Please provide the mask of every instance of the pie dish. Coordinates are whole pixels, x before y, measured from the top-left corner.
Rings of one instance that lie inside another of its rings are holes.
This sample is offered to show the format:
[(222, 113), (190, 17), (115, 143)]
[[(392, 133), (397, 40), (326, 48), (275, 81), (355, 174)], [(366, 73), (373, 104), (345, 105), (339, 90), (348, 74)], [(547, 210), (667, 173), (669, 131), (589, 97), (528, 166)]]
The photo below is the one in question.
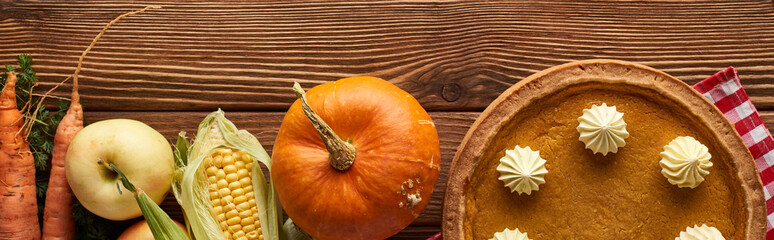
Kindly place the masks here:
[[(717, 228), (726, 239), (765, 239), (766, 215), (762, 184), (751, 155), (732, 125), (715, 106), (685, 83), (665, 73), (643, 65), (618, 60), (584, 60), (553, 67), (530, 76), (506, 90), (479, 117), (465, 136), (453, 160), (445, 194), (442, 225), (444, 239), (491, 239), (496, 232), (517, 228), (534, 239), (673, 239), (690, 226), (706, 224)], [(705, 180), (697, 188), (681, 188), (672, 184), (662, 175), (659, 155), (670, 141), (681, 136), (691, 136), (708, 147), (713, 164)], [(622, 113), (630, 135), (617, 153), (602, 155), (585, 148), (576, 128), (583, 110), (603, 103), (614, 106)], [(520, 195), (504, 186), (495, 169), (506, 150), (515, 146), (532, 147), (546, 160), (545, 184), (530, 195)]]

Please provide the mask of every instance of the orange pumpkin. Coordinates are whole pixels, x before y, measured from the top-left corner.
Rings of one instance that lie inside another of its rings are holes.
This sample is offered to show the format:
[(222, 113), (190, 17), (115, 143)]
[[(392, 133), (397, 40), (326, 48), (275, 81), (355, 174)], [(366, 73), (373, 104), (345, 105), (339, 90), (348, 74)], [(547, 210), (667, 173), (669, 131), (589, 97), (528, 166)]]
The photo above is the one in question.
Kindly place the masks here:
[(304, 92), (297, 84), (294, 88), (299, 98), (290, 108), (284, 118), (274, 145), (271, 169), (271, 176), (284, 209), (290, 218), (302, 229), (316, 239), (383, 239), (395, 234), (407, 226), (420, 214), (427, 204), (439, 173), (440, 155), (438, 135), (431, 118), (411, 95), (388, 82), (374, 77), (352, 77), (317, 86), (309, 90), (306, 96), (310, 108), (305, 111), (302, 106)]

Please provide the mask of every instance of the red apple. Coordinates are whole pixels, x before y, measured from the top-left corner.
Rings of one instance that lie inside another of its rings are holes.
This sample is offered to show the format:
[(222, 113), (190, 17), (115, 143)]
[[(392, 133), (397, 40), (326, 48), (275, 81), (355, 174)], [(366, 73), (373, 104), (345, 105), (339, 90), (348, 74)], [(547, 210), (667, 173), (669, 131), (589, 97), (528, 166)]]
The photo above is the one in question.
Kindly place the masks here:
[[(154, 240), (154, 238), (148, 224), (145, 220), (141, 220), (126, 229), (116, 240)], [(187, 233), (186, 227), (182, 224), (178, 222), (173, 220), (177, 226)]]

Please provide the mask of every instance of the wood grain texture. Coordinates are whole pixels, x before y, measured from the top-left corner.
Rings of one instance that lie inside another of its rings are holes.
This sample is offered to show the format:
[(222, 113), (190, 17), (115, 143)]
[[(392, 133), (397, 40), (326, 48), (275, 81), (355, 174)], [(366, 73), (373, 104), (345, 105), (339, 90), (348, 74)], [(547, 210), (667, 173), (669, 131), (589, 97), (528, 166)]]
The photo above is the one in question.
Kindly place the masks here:
[[(440, 175), (430, 202), (422, 214), (412, 225), (413, 227), (401, 233), (401, 239), (410, 239), (417, 236), (429, 236), (440, 231), (441, 211), (444, 191), (448, 175), (448, 171), (453, 157), (459, 144), (469, 128), (481, 112), (431, 112), (430, 114), (436, 124), (441, 142), (441, 154), (442, 158)], [(206, 116), (207, 112), (108, 112), (86, 111), (84, 116), (92, 123), (100, 120), (116, 118), (124, 118), (135, 119), (146, 123), (160, 132), (172, 142), (180, 131), (187, 131), (189, 136), (194, 135), (199, 122)], [(238, 128), (247, 130), (255, 135), (267, 150), (271, 154), (271, 149), (284, 113), (278, 112), (227, 112), (226, 115)], [(171, 194), (163, 203), (162, 207), (176, 220), (183, 221), (182, 212)], [(774, 111), (766, 111), (761, 113), (762, 118), (770, 130), (774, 130)]]
[[(49, 88), (73, 72), (78, 55), (106, 23), (117, 15), (150, 4), (161, 5), (165, 8), (126, 18), (111, 28), (86, 59), (81, 80), (84, 105), (93, 110), (154, 110), (199, 111), (217, 108), (247, 111), (283, 111), (294, 100), (289, 88), (294, 80), (306, 87), (354, 75), (374, 75), (389, 80), (413, 95), (429, 110), (480, 111), (505, 89), (524, 77), (551, 66), (575, 60), (594, 58), (612, 58), (639, 62), (662, 70), (692, 84), (730, 65), (737, 68), (754, 103), (761, 109), (774, 109), (774, 7), (771, 1), (756, 0), (694, 1), (601, 1), (581, 2), (561, 0), (555, 1), (472, 2), (421, 1), (285, 3), (209, 3), (89, 1), (81, 2), (0, 2), (0, 28), (12, 34), (0, 35), (0, 62), (9, 63), (18, 53), (32, 53), (44, 88)], [(69, 83), (54, 93), (65, 97), (69, 92)]]
[[(436, 121), (441, 139), (442, 160), (441, 173), (428, 207), (412, 225), (391, 239), (423, 239), (440, 231), (442, 198), (451, 161), (459, 143), (479, 113), (503, 91), (522, 78), (554, 65), (588, 58), (612, 58), (638, 62), (657, 68), (692, 84), (728, 66), (736, 66), (746, 90), (768, 126), (774, 126), (774, 7), (772, 0), (698, 0), (555, 1), (467, 2), (446, 1), (320, 2), (267, 2), (255, 3), (148, 1), (128, 2), (116, 1), (38, 2), (0, 1), (0, 60), (0, 64), (12, 63), (17, 54), (33, 53), (33, 66), (42, 81), (40, 90), (49, 89), (72, 73), (79, 55), (104, 25), (118, 15), (150, 5), (160, 5), (164, 8), (129, 17), (112, 27), (86, 58), (81, 76), (81, 92), (87, 120), (92, 122), (110, 118), (132, 118), (148, 123), (171, 141), (181, 129), (193, 134), (198, 124), (209, 111), (222, 107), (236, 125), (253, 133), (270, 151), (284, 112), (295, 99), (290, 87), (295, 80), (307, 88), (321, 83), (355, 75), (371, 75), (387, 79), (416, 97)], [(180, 208), (170, 194), (161, 206), (178, 220), (183, 220)], [(70, 86), (69, 81), (53, 93), (57, 96), (69, 96)]]

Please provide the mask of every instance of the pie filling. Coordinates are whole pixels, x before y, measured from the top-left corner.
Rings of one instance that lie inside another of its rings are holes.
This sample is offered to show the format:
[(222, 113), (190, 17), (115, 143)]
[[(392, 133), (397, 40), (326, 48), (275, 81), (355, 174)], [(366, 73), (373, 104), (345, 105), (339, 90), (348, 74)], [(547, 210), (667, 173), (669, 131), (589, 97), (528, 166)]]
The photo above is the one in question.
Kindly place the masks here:
[[(674, 239), (689, 226), (706, 224), (715, 228), (728, 240), (744, 235), (745, 203), (735, 194), (741, 191), (728, 153), (723, 151), (710, 129), (691, 114), (686, 107), (651, 90), (628, 85), (585, 83), (570, 87), (535, 101), (505, 123), (488, 145), (465, 189), (465, 234), (467, 239), (488, 239), (507, 228), (517, 228), (535, 239)], [(711, 174), (704, 176), (703, 182), (694, 188), (673, 186), (662, 173), (661, 153), (670, 142), (680, 136), (691, 136), (706, 146), (712, 158)], [(604, 103), (622, 113), (629, 135), (625, 140), (625, 146), (605, 155), (595, 153), (579, 140), (578, 117), (583, 115), (583, 110)], [(512, 192), (499, 178), (500, 174), (496, 169), (506, 151), (516, 146), (539, 151), (545, 162), (545, 183), (529, 195)]]

